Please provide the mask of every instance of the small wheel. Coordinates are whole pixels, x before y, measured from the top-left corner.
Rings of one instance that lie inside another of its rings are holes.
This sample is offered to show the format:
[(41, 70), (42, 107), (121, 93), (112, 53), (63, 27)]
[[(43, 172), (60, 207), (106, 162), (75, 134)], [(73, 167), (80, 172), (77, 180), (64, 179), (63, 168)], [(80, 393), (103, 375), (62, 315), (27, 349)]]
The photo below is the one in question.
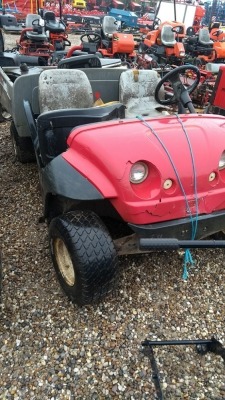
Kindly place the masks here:
[(88, 32), (86, 33), (82, 35), (81, 35), (80, 39), (83, 44), (85, 42), (84, 38), (86, 38), (89, 43), (100, 43), (102, 39), (100, 34), (96, 32)]
[(51, 254), (54, 267), (60, 283), (67, 296), (74, 302), (80, 306), (98, 301), (108, 293), (112, 288), (112, 283), (115, 279), (118, 265), (116, 250), (112, 239), (104, 225), (97, 215), (89, 211), (73, 211), (52, 220), (49, 227), (49, 235)]
[(12, 120), (10, 127), (10, 131), (14, 152), (16, 159), (22, 163), (27, 163), (34, 162), (36, 158), (35, 159), (35, 154), (31, 138), (29, 137), (19, 137), (17, 130), (13, 121)]
[(164, 76), (157, 85), (155, 91), (155, 99), (159, 104), (164, 105), (170, 105), (178, 103), (180, 100), (175, 94), (168, 99), (161, 99), (160, 96), (160, 91), (165, 82), (169, 81), (171, 84), (173, 88), (177, 88), (179, 85), (184, 87), (184, 86), (180, 79), (180, 74), (184, 74), (186, 70), (192, 70), (196, 75), (196, 77), (192, 85), (188, 86), (186, 89), (189, 94), (193, 92), (199, 84), (201, 75), (199, 70), (196, 66), (189, 64), (191, 65), (183, 65), (176, 68), (171, 71)]
[(10, 121), (12, 119), (11, 114), (10, 114), (2, 108), (2, 106), (0, 103), (0, 122)]

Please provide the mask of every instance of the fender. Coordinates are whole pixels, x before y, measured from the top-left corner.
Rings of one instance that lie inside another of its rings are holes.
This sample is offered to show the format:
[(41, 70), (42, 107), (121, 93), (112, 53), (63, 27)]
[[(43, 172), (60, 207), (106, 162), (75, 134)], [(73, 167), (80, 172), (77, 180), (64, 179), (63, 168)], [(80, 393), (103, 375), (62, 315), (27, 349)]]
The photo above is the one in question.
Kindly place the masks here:
[(166, 54), (171, 55), (171, 53), (175, 55), (178, 58), (184, 58), (185, 56), (185, 51), (184, 46), (182, 42), (176, 42), (173, 48), (172, 49), (170, 48), (166, 48)]
[(216, 59), (225, 59), (225, 44), (224, 42), (220, 42), (218, 41), (213, 43), (213, 49), (215, 50), (216, 54)]
[(46, 167), (41, 170), (41, 177), (40, 175), (41, 184), (45, 206), (45, 210), (47, 205), (46, 203), (48, 195), (51, 194), (61, 196), (75, 200), (81, 201), (90, 200), (88, 201), (97, 200), (103, 200), (104, 198), (100, 192), (85, 178), (60, 155), (52, 160)]

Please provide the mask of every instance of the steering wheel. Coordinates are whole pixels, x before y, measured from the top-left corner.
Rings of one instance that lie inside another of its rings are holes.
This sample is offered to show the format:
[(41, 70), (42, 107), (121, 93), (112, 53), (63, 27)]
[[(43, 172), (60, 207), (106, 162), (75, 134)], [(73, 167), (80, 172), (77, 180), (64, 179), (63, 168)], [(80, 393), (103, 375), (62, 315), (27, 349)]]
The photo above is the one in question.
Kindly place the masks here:
[(171, 28), (172, 33), (173, 32), (179, 34), (183, 33), (183, 27), (178, 25)]
[(42, 27), (40, 23), (40, 19), (36, 18), (38, 19), (34, 19), (32, 22), (32, 24), (35, 28), (35, 26)]
[[(155, 91), (155, 99), (159, 104), (164, 105), (170, 105), (175, 104), (181, 102), (184, 107), (190, 102), (189, 94), (191, 94), (199, 84), (201, 74), (199, 70), (196, 66), (189, 64), (191, 65), (183, 65), (176, 68), (171, 71), (164, 76), (157, 85)], [(191, 70), (197, 75), (194, 81), (191, 86), (186, 87), (182, 82), (179, 75), (185, 72), (187, 70)], [(161, 100), (159, 96), (160, 89), (168, 80), (171, 84), (173, 89), (173, 96), (168, 99)]]
[(213, 32), (212, 35), (212, 36), (216, 36), (217, 37), (224, 33), (223, 30), (217, 30)]
[(91, 43), (97, 43), (101, 42), (102, 38), (100, 34), (96, 32), (88, 32), (86, 33), (82, 35), (81, 35), (80, 39), (82, 43), (85, 42), (84, 38), (87, 38), (88, 42)]

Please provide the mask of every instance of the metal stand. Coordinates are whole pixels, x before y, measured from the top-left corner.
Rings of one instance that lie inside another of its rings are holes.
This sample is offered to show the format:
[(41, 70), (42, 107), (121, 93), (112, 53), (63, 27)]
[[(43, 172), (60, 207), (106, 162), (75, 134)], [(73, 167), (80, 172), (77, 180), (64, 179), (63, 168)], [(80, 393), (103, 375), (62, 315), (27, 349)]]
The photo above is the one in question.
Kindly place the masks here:
[(211, 340), (182, 340), (160, 341), (152, 341), (146, 340), (141, 343), (143, 347), (142, 351), (145, 356), (149, 358), (152, 370), (152, 377), (155, 387), (157, 396), (157, 400), (163, 400), (163, 394), (160, 382), (160, 378), (156, 361), (154, 355), (153, 346), (157, 346), (186, 345), (196, 345), (196, 349), (199, 354), (206, 354), (207, 352), (211, 352), (222, 357), (225, 363), (225, 349), (219, 341), (218, 341), (213, 336)]

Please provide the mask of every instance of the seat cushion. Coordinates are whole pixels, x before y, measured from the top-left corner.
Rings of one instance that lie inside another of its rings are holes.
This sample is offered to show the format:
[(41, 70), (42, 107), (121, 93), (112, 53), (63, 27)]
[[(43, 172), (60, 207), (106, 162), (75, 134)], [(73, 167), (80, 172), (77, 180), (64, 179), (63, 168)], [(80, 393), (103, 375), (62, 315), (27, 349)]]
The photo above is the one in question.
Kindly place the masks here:
[(207, 28), (203, 28), (199, 30), (199, 43), (205, 45), (212, 45), (213, 43), (214, 42), (210, 39), (210, 35), (209, 32)]
[(116, 19), (112, 16), (105, 16), (103, 19), (102, 26), (102, 30), (105, 37), (111, 38), (113, 34), (113, 33), (117, 32), (117, 23)]
[(172, 26), (170, 25), (163, 25), (161, 33), (161, 40), (163, 45), (170, 47), (170, 46), (174, 46), (176, 42), (175, 36), (175, 32), (172, 31)]
[(92, 107), (94, 102), (93, 97), (92, 88), (86, 74), (81, 70), (53, 69), (42, 71), (39, 78), (39, 99), (40, 113), (48, 111), (60, 109), (81, 108), (88, 108)]
[[(138, 115), (147, 116), (154, 116), (162, 113), (156, 109), (161, 107), (156, 101), (154, 96), (155, 94), (155, 89), (160, 79), (156, 71), (152, 70), (129, 70), (122, 72), (120, 77), (119, 90), (119, 101), (126, 106), (126, 117), (130, 118), (134, 118)], [(160, 98), (164, 99), (164, 92), (163, 87), (160, 93)]]

